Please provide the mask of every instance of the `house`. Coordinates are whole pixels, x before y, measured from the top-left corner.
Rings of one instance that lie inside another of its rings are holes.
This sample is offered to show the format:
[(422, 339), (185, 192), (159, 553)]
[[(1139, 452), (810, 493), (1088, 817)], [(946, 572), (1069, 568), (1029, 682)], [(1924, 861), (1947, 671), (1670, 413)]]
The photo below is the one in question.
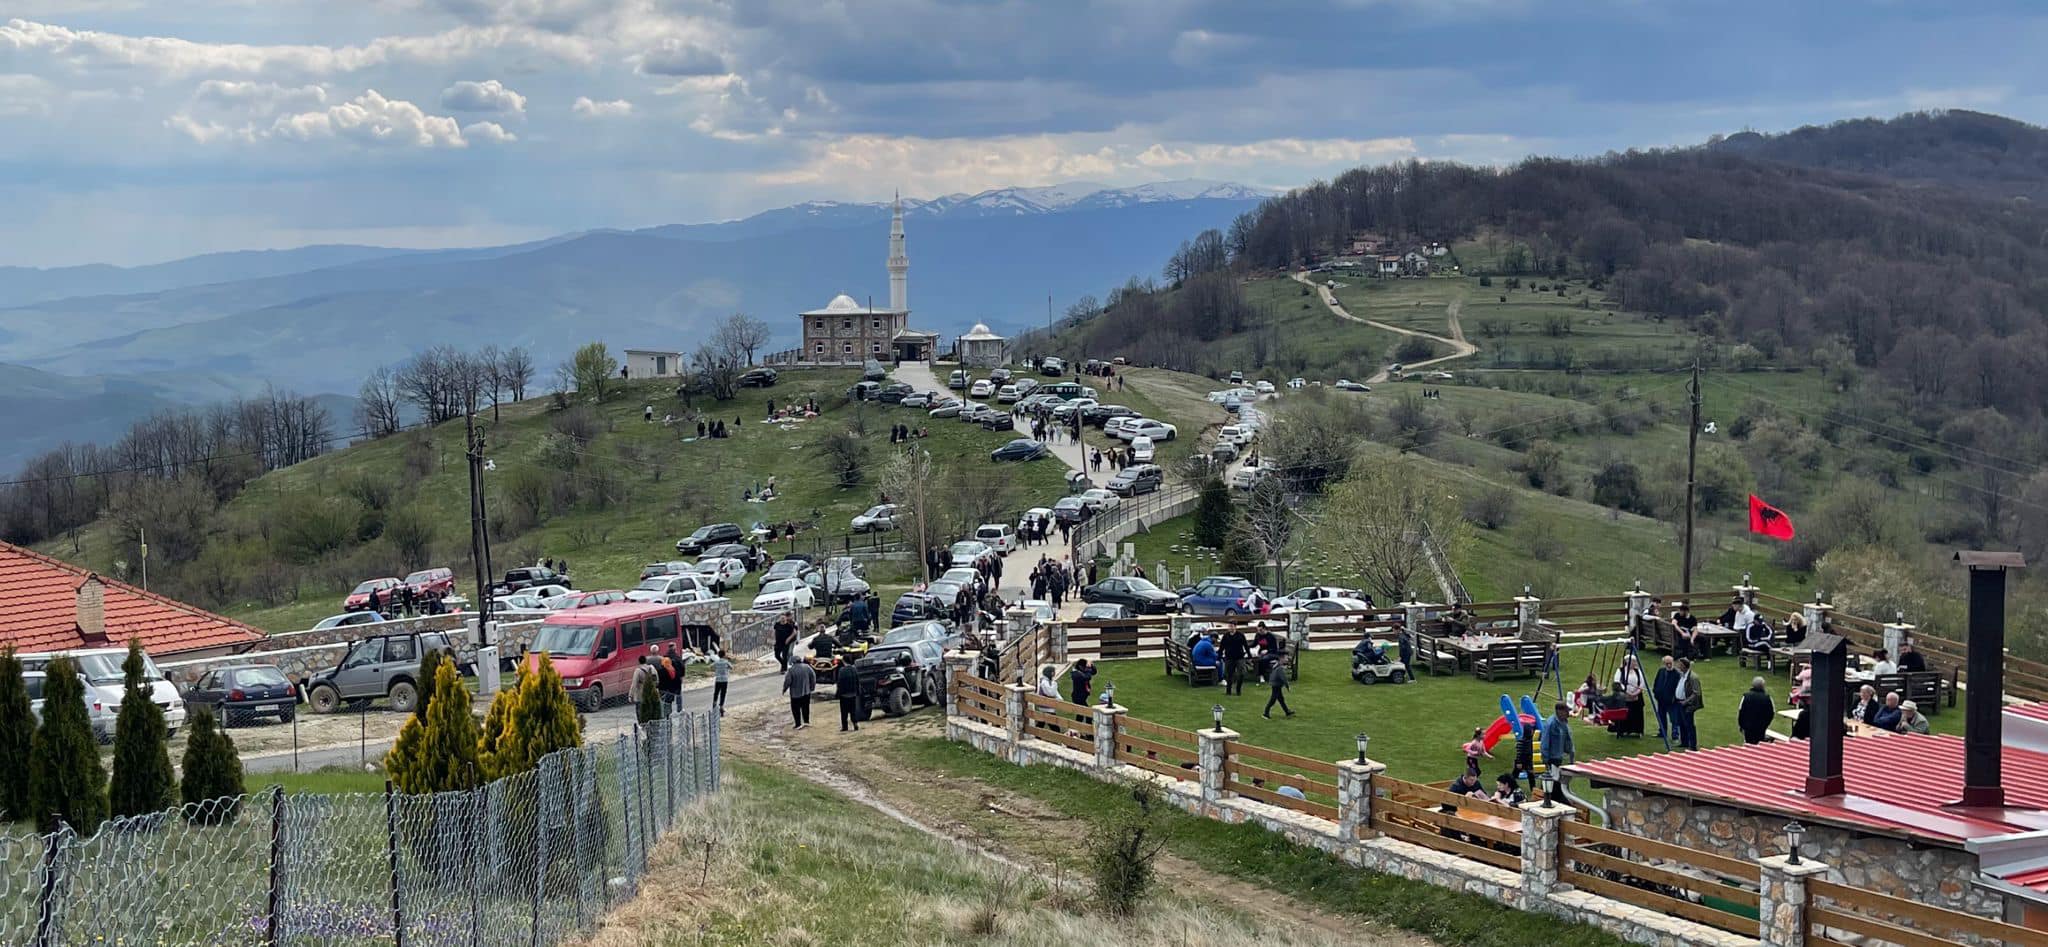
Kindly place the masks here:
[(268, 636), (259, 629), (102, 576), (26, 548), (0, 542), (0, 644), (24, 653), (121, 646), (137, 636), (153, 658), (205, 656), (265, 640)]
[(679, 352), (657, 350), (625, 349), (628, 377), (635, 379), (673, 377), (681, 375), (684, 364), (684, 355)]
[(1402, 257), (1394, 254), (1381, 254), (1375, 258), (1376, 267), (1375, 274), (1379, 276), (1400, 276), (1402, 271)]
[(1417, 276), (1426, 275), (1430, 271), (1431, 263), (1430, 258), (1423, 252), (1419, 250), (1411, 250), (1400, 258), (1402, 272), (1406, 275), (1413, 275)]

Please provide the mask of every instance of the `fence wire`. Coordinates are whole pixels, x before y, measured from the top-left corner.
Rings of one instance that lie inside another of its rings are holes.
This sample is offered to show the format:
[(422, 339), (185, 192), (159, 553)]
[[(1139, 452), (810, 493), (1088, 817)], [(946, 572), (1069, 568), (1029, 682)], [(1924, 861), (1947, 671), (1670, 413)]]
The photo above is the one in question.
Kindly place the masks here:
[(650, 849), (694, 801), (718, 788), (718, 719), (712, 714), (683, 711), (607, 741), (549, 755), (536, 768), (468, 791), (430, 794), (286, 794), (275, 790), (109, 822), (87, 837), (62, 826), (56, 833), (0, 835), (0, 943), (52, 947), (60, 945), (398, 945), (402, 947), (468, 947), (563, 944), (637, 891)]

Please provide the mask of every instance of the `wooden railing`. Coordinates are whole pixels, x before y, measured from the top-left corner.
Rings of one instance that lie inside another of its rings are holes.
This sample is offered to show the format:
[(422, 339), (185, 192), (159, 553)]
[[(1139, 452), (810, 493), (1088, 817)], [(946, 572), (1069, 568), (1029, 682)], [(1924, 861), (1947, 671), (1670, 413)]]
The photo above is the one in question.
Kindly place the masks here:
[(1070, 658), (1087, 658), (1093, 660), (1110, 660), (1159, 657), (1171, 632), (1171, 620), (1165, 617), (1148, 617), (1113, 621), (1077, 621), (1067, 623), (1067, 653)]
[(1027, 632), (1013, 637), (1005, 643), (998, 657), (998, 676), (1005, 681), (1023, 680), (1028, 681), (1037, 680), (1039, 666), (1053, 659), (1052, 648), (1052, 634), (1049, 626), (1037, 625)]
[(1418, 845), (1506, 869), (1519, 871), (1521, 864), (1520, 811), (1510, 807), (1421, 784), (1381, 777), (1373, 780), (1375, 795), (1371, 808), (1371, 826), (1376, 832)]
[(2040, 947), (2048, 944), (2048, 931), (2024, 928), (1983, 917), (1952, 911), (1897, 897), (1818, 880), (1806, 882), (1808, 931), (1806, 943), (1837, 947), (1871, 947), (1882, 943), (1905, 947), (1944, 947), (1959, 943), (2004, 944), (2013, 947)]
[(1193, 781), (1199, 779), (1199, 758), (1198, 740), (1194, 733), (1127, 717), (1118, 721), (1115, 757), (1117, 761), (1177, 779)]
[(1094, 752), (1094, 736), (1093, 713), (1090, 708), (1055, 698), (1049, 698), (1034, 693), (1025, 696), (1028, 734), (1031, 738), (1047, 740), (1070, 748), (1090, 753)]
[(1756, 863), (1687, 848), (1570, 820), (1561, 824), (1559, 880), (1603, 896), (1754, 938), (1760, 933), (1755, 911), (1759, 903), (1760, 869)]
[[(1337, 767), (1332, 763), (1233, 742), (1227, 751), (1224, 788), (1241, 796), (1304, 813), (1333, 822), (1338, 820)], [(1278, 789), (1290, 786), (1302, 792), (1305, 798), (1299, 799), (1282, 793)]]
[[(2008, 696), (2048, 701), (2048, 664), (2017, 657), (2007, 653), (2004, 657), (2005, 674), (2004, 689)], [(1968, 647), (1965, 643), (1929, 635), (1925, 631), (1915, 630), (1911, 637), (1915, 647), (1932, 664), (1957, 671), (1957, 680), (1967, 684)], [(1832, 611), (1828, 620), (1833, 629), (1861, 649), (1871, 651), (1884, 647), (1883, 622)], [(1805, 604), (1758, 592), (1756, 599), (1759, 609), (1781, 623), (1784, 616), (1802, 611)]]
[(1007, 718), (1005, 688), (998, 683), (977, 677), (957, 669), (951, 682), (955, 708), (964, 716), (998, 728), (1005, 727)]

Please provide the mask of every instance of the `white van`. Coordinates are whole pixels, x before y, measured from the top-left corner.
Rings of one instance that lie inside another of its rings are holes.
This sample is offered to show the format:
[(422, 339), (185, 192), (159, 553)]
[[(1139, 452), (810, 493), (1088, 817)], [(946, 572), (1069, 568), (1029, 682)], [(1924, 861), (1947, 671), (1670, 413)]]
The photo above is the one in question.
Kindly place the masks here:
[(1147, 436), (1140, 435), (1130, 440), (1132, 460), (1143, 463), (1149, 463), (1154, 461), (1156, 454), (1154, 440)]
[(1017, 529), (1011, 524), (984, 524), (977, 528), (974, 539), (986, 545), (1000, 554), (1006, 554), (1018, 548), (1019, 544)]
[[(128, 653), (126, 648), (98, 648), (19, 655), (24, 670), (43, 671), (52, 659), (62, 654), (71, 657), (88, 684), (88, 702), (102, 704), (109, 719), (118, 714), (125, 692), (125, 677), (123, 666)], [(177, 688), (146, 653), (143, 657), (145, 684), (150, 688), (152, 700), (164, 711), (167, 735), (174, 735), (186, 719), (185, 702)]]

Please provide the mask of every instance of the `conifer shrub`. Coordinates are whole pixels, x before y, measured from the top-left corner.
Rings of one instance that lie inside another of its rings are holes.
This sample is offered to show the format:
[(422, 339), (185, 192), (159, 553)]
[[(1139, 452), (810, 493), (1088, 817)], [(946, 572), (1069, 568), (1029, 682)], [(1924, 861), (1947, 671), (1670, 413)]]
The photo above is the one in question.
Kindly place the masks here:
[(154, 701), (150, 682), (145, 678), (146, 666), (140, 640), (132, 638), (124, 665), (124, 694), (116, 722), (112, 780), (109, 793), (110, 811), (115, 818), (142, 816), (161, 812), (175, 806), (179, 787), (168, 754), (166, 724), (163, 711)]
[(46, 665), (43, 717), (32, 738), (29, 759), (29, 809), (43, 832), (55, 831), (61, 822), (83, 835), (93, 834), (108, 817), (107, 777), (98, 754), (98, 746), (84, 698), (84, 683), (73, 660), (61, 655)]
[(188, 738), (183, 760), (183, 777), (180, 790), (188, 821), (221, 824), (232, 821), (245, 789), (243, 769), (236, 746), (211, 709), (203, 706), (193, 708), (188, 724)]
[(30, 818), (29, 795), (29, 754), (36, 724), (24, 677), (22, 664), (11, 646), (0, 651), (0, 819), (19, 821)]

